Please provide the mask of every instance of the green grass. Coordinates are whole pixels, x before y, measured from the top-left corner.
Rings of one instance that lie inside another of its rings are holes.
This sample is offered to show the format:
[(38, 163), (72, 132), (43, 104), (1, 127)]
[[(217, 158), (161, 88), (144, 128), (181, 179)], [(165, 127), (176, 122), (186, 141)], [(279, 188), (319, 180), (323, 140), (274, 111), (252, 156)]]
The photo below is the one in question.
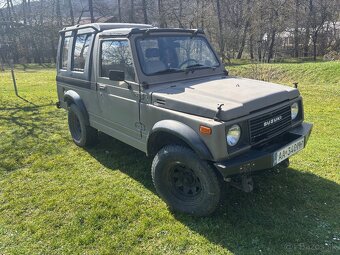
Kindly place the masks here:
[(253, 193), (246, 194), (232, 188), (228, 189), (226, 201), (212, 217), (196, 218), (181, 214), (172, 214), (156, 194), (151, 181), (150, 168), (151, 162), (143, 153), (102, 134), (100, 143), (93, 148), (85, 150), (73, 145), (69, 135), (65, 110), (57, 110), (53, 104), (56, 100), (55, 70), (36, 67), (17, 71), (17, 81), (21, 98), (15, 96), (9, 72), (0, 72), (0, 254), (202, 254), (339, 254), (340, 248), (340, 94), (340, 62), (324, 63), (253, 65), (230, 66), (230, 73), (252, 77), (255, 69), (259, 78), (289, 84), (298, 80), (304, 100), (306, 120), (315, 124), (307, 149), (292, 158), (290, 168), (266, 172), (254, 178), (256, 186)]

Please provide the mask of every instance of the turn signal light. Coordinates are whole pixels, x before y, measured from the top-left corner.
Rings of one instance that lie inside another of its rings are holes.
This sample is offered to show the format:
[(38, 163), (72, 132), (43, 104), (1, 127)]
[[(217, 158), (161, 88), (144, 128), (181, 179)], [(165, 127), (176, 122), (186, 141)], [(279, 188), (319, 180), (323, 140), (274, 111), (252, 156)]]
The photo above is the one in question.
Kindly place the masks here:
[(211, 135), (212, 133), (212, 129), (209, 127), (201, 125), (199, 129), (200, 133), (204, 135)]

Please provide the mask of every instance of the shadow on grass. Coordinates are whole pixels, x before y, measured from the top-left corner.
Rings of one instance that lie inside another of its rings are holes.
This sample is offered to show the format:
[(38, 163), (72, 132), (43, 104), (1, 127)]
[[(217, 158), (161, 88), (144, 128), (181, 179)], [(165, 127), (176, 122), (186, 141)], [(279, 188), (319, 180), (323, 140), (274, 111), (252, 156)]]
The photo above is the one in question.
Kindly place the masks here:
[(64, 113), (58, 110), (50, 103), (36, 105), (34, 104), (10, 104), (10, 102), (4, 107), (0, 107), (0, 172), (5, 173), (13, 172), (27, 166), (26, 160), (32, 155), (38, 154), (45, 155), (60, 154), (60, 147), (51, 142), (51, 137), (57, 133), (64, 139), (68, 139), (68, 133), (62, 131), (61, 126)]
[(26, 102), (32, 105), (33, 106), (25, 106), (19, 105), (21, 106), (7, 107), (0, 107), (0, 111), (11, 111), (16, 110), (20, 111), (21, 110), (27, 112), (32, 111), (36, 111), (37, 109), (46, 107), (55, 105), (54, 103), (50, 103), (41, 105), (37, 105), (21, 97), (20, 98), (22, 99)]
[(30, 101), (26, 99), (19, 95), (18, 94), (18, 98), (19, 98), (25, 102), (30, 104), (34, 106), (34, 107), (38, 107), (39, 106)]
[[(224, 202), (212, 216), (200, 218), (175, 213), (173, 217), (210, 241), (227, 249), (235, 254), (318, 254), (322, 253), (333, 254), (340, 250), (339, 241), (339, 222), (336, 215), (339, 211), (340, 186), (333, 182), (308, 173), (289, 168), (269, 171), (254, 177), (255, 181), (255, 188), (254, 192), (247, 194), (230, 187), (225, 187), (228, 189)], [(148, 189), (155, 193), (150, 174), (151, 160), (146, 158), (145, 154), (106, 135), (101, 135), (101, 141), (96, 147), (87, 150), (90, 154), (106, 167), (113, 170), (119, 170), (141, 183)]]
[(0, 107), (0, 121), (4, 121), (6, 123), (15, 125), (22, 129), (15, 129), (17, 132), (17, 139), (21, 139), (28, 136), (43, 140), (43, 138), (39, 135), (49, 133), (48, 128), (52, 119), (55, 117), (56, 111), (53, 110), (45, 112), (42, 116), (41, 109), (55, 105), (51, 103), (47, 104), (37, 105), (25, 99), (20, 97), (23, 100), (29, 104), (28, 106), (20, 105), (9, 107)]

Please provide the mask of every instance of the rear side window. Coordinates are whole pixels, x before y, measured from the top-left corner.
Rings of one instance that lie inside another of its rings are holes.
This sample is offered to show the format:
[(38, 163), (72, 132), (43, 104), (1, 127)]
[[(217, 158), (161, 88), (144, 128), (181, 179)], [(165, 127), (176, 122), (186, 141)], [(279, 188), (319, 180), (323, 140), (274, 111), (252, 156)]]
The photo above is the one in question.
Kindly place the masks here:
[(122, 40), (107, 40), (102, 42), (101, 47), (101, 77), (109, 77), (109, 71), (112, 70), (123, 71), (125, 74), (126, 80), (131, 81), (135, 81), (135, 74), (131, 51), (129, 45), (128, 41)]
[(61, 68), (63, 69), (67, 69), (68, 60), (68, 56), (69, 48), (70, 37), (68, 36), (69, 37), (65, 37), (63, 42), (63, 46), (61, 60)]
[(86, 59), (89, 52), (89, 48), (92, 40), (92, 34), (82, 34), (76, 36), (76, 40), (75, 45), (73, 56), (73, 66), (72, 70), (79, 71), (84, 71)]

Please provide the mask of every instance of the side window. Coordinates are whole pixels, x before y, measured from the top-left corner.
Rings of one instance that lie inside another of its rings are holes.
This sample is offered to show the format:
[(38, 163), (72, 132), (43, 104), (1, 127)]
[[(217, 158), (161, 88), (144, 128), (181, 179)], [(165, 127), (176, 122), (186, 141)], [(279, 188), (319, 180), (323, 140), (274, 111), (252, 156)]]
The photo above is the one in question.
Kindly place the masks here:
[(86, 59), (89, 52), (89, 48), (92, 40), (92, 34), (82, 34), (76, 36), (76, 40), (75, 45), (73, 56), (73, 66), (72, 70), (79, 71), (84, 71)]
[(61, 68), (63, 69), (67, 69), (68, 60), (68, 56), (69, 48), (70, 37), (68, 36), (69, 37), (65, 37), (63, 42), (63, 46), (61, 60)]
[(101, 43), (101, 77), (109, 77), (109, 71), (111, 70), (124, 71), (125, 73), (126, 80), (135, 81), (135, 74), (132, 56), (129, 45), (128, 41), (120, 40), (122, 41), (114, 40), (106, 40)]

